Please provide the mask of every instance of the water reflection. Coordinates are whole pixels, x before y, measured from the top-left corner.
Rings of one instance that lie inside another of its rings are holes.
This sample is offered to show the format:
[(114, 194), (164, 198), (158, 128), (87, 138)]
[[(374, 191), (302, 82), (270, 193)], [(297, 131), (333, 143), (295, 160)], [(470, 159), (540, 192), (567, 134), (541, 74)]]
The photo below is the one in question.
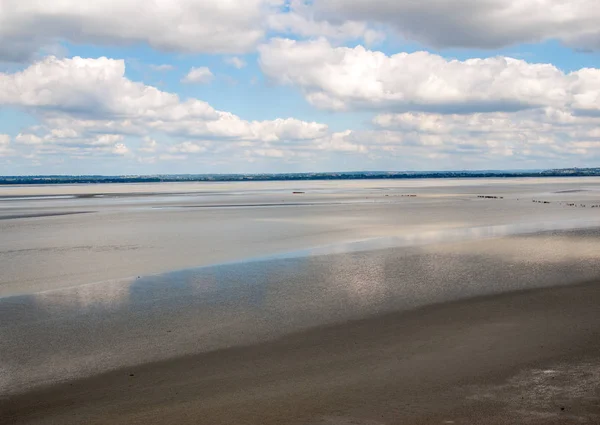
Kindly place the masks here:
[[(369, 251), (389, 248), (419, 246), (449, 242), (497, 238), (515, 235), (541, 232), (583, 229), (600, 227), (600, 220), (576, 219), (567, 220), (499, 225), (444, 229), (434, 230), (398, 236), (384, 237), (341, 243), (276, 255), (269, 258), (295, 258), (309, 256), (315, 256), (339, 253)], [(259, 261), (265, 259), (259, 257)]]
[[(486, 238), (514, 233), (544, 229), (546, 224), (537, 225), (499, 226), (438, 232), (397, 238), (387, 238), (313, 250), (264, 260), (214, 266), (122, 281), (95, 284), (31, 295), (0, 299), (0, 394), (24, 389), (33, 385), (96, 373), (109, 369), (182, 355), (255, 342), (311, 327), (466, 297), (594, 279), (600, 277), (600, 249), (595, 250), (597, 256), (572, 256), (571, 250), (579, 240), (600, 245), (597, 230), (579, 230), (552, 234), (554, 256), (548, 258), (535, 249), (536, 243), (522, 244), (521, 238), (505, 238), (503, 250), (493, 250), (499, 240)], [(582, 226), (582, 221), (549, 225), (552, 229)], [(427, 245), (427, 241), (452, 241), (454, 249), (442, 249), (443, 245)], [(538, 234), (529, 237), (545, 241), (549, 235)]]
[(42, 292), (35, 295), (35, 300), (40, 309), (45, 309), (50, 315), (56, 313), (62, 313), (66, 309), (72, 309), (77, 311), (88, 310), (102, 310), (114, 308), (118, 308), (123, 304), (128, 302), (131, 292), (131, 288), (123, 284), (122, 280), (103, 282), (101, 285), (101, 290), (99, 290), (99, 284), (91, 284), (75, 287), (70, 289), (66, 298), (64, 290)]

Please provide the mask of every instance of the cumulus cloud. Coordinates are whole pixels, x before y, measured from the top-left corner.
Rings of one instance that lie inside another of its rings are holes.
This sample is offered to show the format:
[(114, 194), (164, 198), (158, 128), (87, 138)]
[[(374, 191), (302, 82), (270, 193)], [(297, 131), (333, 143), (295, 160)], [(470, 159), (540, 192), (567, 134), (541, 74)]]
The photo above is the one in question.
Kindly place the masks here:
[(18, 72), (0, 74), (0, 104), (22, 108), (39, 117), (41, 122), (27, 131), (23, 131), (16, 138), (17, 144), (48, 153), (59, 148), (68, 153), (78, 150), (122, 155), (132, 153), (126, 145), (125, 137), (143, 138), (142, 144), (135, 152), (152, 153), (159, 151), (159, 146), (148, 134), (163, 134), (175, 138), (214, 140), (230, 143), (241, 142), (255, 143), (255, 147), (268, 148), (273, 143), (297, 143), (322, 137), (329, 132), (327, 125), (292, 118), (258, 121), (247, 121), (231, 113), (216, 110), (207, 103), (196, 99), (181, 100), (178, 96), (138, 82), (134, 82), (125, 77), (125, 66), (123, 61), (104, 58), (94, 59), (75, 58), (63, 59), (49, 57)]
[(184, 137), (198, 137), (202, 138), (209, 137), (226, 140), (253, 140), (271, 142), (282, 142), (312, 139), (327, 133), (328, 129), (326, 125), (313, 122), (306, 122), (292, 118), (260, 121), (246, 121), (231, 113), (219, 112), (217, 119), (201, 121), (194, 119), (183, 118), (177, 121), (155, 121), (148, 124), (150, 128), (164, 132), (173, 136)]
[(312, 103), (325, 108), (374, 110), (378, 114), (367, 129), (332, 131), (324, 124), (291, 118), (264, 120), (246, 120), (230, 112), (218, 110), (198, 99), (181, 99), (178, 95), (126, 78), (124, 61), (105, 58), (92, 59), (48, 57), (17, 72), (0, 73), (0, 105), (19, 108), (38, 118), (39, 123), (12, 137), (0, 137), (0, 155), (6, 156), (13, 151), (32, 158), (106, 158), (112, 161), (133, 161), (138, 164), (151, 164), (162, 161), (221, 161), (224, 171), (232, 171), (231, 164), (276, 164), (282, 172), (288, 169), (284, 164), (328, 164), (327, 168), (343, 163), (352, 168), (428, 168), (429, 160), (436, 159), (436, 167), (539, 167), (540, 160), (547, 164), (571, 164), (600, 159), (599, 70), (585, 69), (566, 74), (551, 65), (535, 64), (508, 58), (479, 59), (456, 61), (423, 52), (390, 56), (361, 47), (353, 48), (336, 47), (323, 40), (305, 41), (276, 40), (261, 47), (260, 64), (271, 79), (300, 87)]
[[(181, 103), (177, 95), (160, 91), (153, 87), (131, 81), (124, 77), (125, 69), (124, 61), (105, 58), (87, 59), (77, 57), (70, 59), (61, 59), (51, 56), (33, 64), (22, 71), (12, 74), (0, 73), (0, 104), (37, 108), (41, 110), (53, 110), (81, 116), (115, 116), (119, 117), (136, 116), (151, 116), (162, 110), (168, 109), (176, 116)], [(186, 112), (194, 111), (197, 115), (213, 114), (214, 110), (204, 102), (190, 102), (185, 106)]]
[(246, 67), (247, 63), (242, 59), (238, 57), (234, 56), (232, 57), (225, 58), (225, 63), (226, 63), (238, 69), (242, 69), (242, 68)]
[(558, 39), (571, 46), (596, 49), (600, 48), (600, 12), (596, 0), (494, 0), (422, 0), (418, 1), (404, 0), (315, 0), (311, 7), (313, 15), (324, 21), (340, 22), (357, 20), (387, 25), (405, 38), (439, 48), (450, 47), (485, 48), (496, 48), (520, 43), (537, 42), (550, 39)]
[(126, 155), (131, 152), (123, 142), (124, 136), (120, 134), (79, 134), (71, 129), (53, 128), (47, 128), (44, 126), (36, 126), (30, 129), (31, 132), (19, 133), (15, 139), (18, 145), (28, 146), (33, 152), (41, 154), (55, 154), (68, 153), (80, 155), (101, 155), (105, 154)]
[(547, 107), (538, 109), (511, 113), (502, 112), (488, 113), (479, 113), (468, 115), (417, 113), (383, 114), (374, 117), (373, 122), (379, 132), (398, 135), (400, 144), (412, 146), (428, 146), (445, 155), (455, 155), (466, 154), (471, 156), (484, 155), (490, 159), (508, 157), (520, 160), (535, 159), (571, 160), (575, 156), (585, 155), (600, 157), (600, 132), (598, 128), (600, 121), (597, 117), (576, 115), (569, 111)]
[(208, 67), (200, 67), (198, 68), (192, 68), (188, 73), (181, 81), (184, 83), (188, 83), (205, 84), (209, 83), (213, 80), (214, 76)]
[(157, 50), (196, 53), (235, 53), (251, 51), (264, 35), (264, 15), (273, 4), (273, 0), (229, 0), (225, 1), (203, 0), (178, 0), (164, 1), (122, 0), (117, 2), (110, 0), (99, 0), (84, 2), (77, 0), (43, 1), (3, 0), (0, 12), (0, 59), (20, 61), (28, 59), (42, 47), (66, 41), (73, 43), (86, 43), (102, 45), (119, 45), (146, 43)]
[(566, 74), (551, 64), (532, 64), (517, 59), (502, 57), (461, 61), (448, 59), (427, 52), (401, 53), (389, 56), (381, 52), (368, 50), (361, 46), (353, 48), (332, 46), (327, 40), (299, 41), (284, 39), (276, 39), (260, 47), (260, 64), (265, 74), (278, 83), (295, 85), (302, 89), (308, 101), (317, 107), (335, 110), (380, 108), (445, 112), (513, 111), (544, 106), (571, 107), (583, 114), (594, 114), (600, 111), (600, 69), (584, 69)]

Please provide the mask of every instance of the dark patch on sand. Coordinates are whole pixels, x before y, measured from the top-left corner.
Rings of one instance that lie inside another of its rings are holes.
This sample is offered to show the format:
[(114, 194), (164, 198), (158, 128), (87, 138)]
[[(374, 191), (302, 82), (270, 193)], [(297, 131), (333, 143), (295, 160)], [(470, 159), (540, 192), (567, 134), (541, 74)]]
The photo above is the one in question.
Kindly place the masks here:
[(175, 209), (182, 208), (180, 209), (193, 208), (205, 209), (216, 208), (234, 208), (257, 207), (278, 207), (285, 206), (283, 207), (298, 206), (318, 206), (341, 205), (345, 205), (349, 203), (347, 202), (282, 202), (275, 203), (258, 203), (236, 204), (217, 204), (195, 205), (182, 205), (159, 207), (152, 207), (155, 209)]
[(0, 220), (13, 220), (18, 219), (33, 218), (52, 217), (73, 215), (94, 213), (96, 211), (76, 211), (74, 212), (60, 212), (52, 213), (48, 212), (44, 213), (22, 214), (0, 215)]

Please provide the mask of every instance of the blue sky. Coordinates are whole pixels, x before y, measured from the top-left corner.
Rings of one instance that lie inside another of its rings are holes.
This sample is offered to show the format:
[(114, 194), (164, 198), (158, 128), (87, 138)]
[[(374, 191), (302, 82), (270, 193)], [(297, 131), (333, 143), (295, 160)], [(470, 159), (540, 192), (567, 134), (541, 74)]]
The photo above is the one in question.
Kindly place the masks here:
[(83, 6), (75, 0), (44, 4), (27, 0), (8, 0), (0, 18), (0, 174), (116, 174), (270, 172), (374, 170), (508, 169), (599, 166), (600, 162), (600, 30), (594, 1), (524, 0), (466, 0), (459, 3), (429, 0), (418, 3), (400, 0), (313, 1), (245, 0), (176, 0), (160, 3), (126, 0), (118, 3), (102, 0)]

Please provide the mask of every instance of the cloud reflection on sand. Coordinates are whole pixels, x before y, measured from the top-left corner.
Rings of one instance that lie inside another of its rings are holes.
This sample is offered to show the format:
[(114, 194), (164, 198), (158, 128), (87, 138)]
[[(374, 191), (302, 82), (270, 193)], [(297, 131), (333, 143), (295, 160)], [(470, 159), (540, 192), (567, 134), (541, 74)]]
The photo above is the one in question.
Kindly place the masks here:
[(53, 310), (62, 311), (66, 308), (71, 308), (76, 311), (87, 310), (117, 308), (121, 305), (128, 303), (130, 295), (130, 288), (122, 281), (118, 281), (101, 282), (102, 291), (98, 290), (98, 283), (94, 284), (88, 284), (70, 288), (68, 297), (65, 297), (64, 291), (59, 290), (42, 292), (35, 295), (36, 303), (42, 308), (48, 309), (48, 313), (52, 314)]

